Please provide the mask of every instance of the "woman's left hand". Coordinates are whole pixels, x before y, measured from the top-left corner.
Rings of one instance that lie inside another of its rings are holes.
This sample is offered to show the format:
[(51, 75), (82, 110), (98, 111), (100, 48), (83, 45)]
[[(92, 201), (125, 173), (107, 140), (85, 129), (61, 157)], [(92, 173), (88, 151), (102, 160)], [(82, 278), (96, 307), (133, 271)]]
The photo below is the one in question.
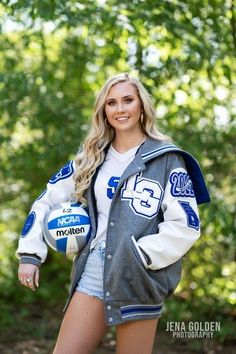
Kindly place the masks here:
[(20, 264), (18, 270), (18, 277), (21, 284), (27, 287), (31, 288), (31, 290), (35, 291), (36, 287), (40, 286), (39, 285), (39, 267), (35, 265), (31, 264), (26, 264), (22, 263), (24, 264)]

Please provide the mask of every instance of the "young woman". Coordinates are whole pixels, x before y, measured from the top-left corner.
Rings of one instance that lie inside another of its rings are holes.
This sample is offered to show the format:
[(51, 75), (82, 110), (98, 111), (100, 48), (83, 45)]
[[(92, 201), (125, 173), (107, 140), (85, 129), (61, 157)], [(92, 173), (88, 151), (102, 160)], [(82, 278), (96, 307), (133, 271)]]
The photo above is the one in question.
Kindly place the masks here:
[(92, 354), (110, 325), (116, 326), (117, 354), (151, 354), (158, 320), (161, 314), (164, 301), (175, 289), (181, 277), (181, 259), (200, 236), (200, 225), (197, 204), (208, 202), (209, 197), (199, 165), (191, 155), (172, 144), (169, 138), (159, 132), (155, 126), (155, 111), (149, 95), (139, 80), (127, 74), (120, 74), (109, 79), (102, 88), (96, 100), (91, 130), (76, 158), (65, 166), (49, 181), (46, 191), (35, 202), (24, 226), (17, 253), (20, 260), (18, 276), (21, 283), (33, 290), (39, 285), (39, 265), (45, 261), (47, 248), (43, 240), (41, 225), (46, 213), (57, 203), (74, 199), (88, 205), (92, 226), (92, 235), (89, 242), (81, 253), (76, 256), (72, 271), (71, 289), (65, 315), (53, 354)]

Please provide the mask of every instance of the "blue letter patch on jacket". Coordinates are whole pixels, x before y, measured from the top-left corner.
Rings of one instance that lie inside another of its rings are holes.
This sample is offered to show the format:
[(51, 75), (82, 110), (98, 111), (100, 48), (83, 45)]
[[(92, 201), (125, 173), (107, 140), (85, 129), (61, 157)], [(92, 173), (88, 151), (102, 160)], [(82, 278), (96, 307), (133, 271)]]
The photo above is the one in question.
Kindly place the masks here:
[(121, 201), (128, 201), (131, 208), (135, 214), (142, 216), (146, 218), (152, 218), (157, 215), (161, 204), (164, 192), (159, 182), (149, 179), (142, 177), (141, 173), (130, 177), (128, 181), (124, 185), (121, 192)]
[(194, 196), (194, 194), (193, 185), (189, 175), (185, 172), (173, 172), (170, 176), (171, 189), (170, 193), (171, 191), (172, 196), (177, 197), (189, 197), (193, 198)]
[(73, 174), (74, 170), (73, 166), (73, 162), (72, 160), (69, 162), (63, 167), (54, 175), (50, 178), (49, 182), (50, 184), (54, 184), (63, 179), (65, 179), (69, 177)]
[(36, 215), (34, 211), (32, 211), (28, 216), (25, 222), (22, 232), (21, 237), (24, 238), (26, 236), (33, 226), (36, 218)]
[(197, 230), (199, 230), (200, 224), (199, 218), (194, 210), (191, 206), (189, 202), (182, 201), (178, 201), (178, 202), (183, 209), (185, 213), (186, 214), (188, 227), (193, 228)]

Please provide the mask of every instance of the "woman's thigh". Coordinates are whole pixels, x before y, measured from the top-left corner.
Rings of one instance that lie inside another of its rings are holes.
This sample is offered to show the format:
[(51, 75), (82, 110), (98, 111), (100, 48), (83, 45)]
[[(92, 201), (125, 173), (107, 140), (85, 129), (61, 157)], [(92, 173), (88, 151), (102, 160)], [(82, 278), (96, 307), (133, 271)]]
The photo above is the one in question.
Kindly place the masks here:
[(104, 308), (102, 300), (87, 295), (78, 291), (76, 291), (73, 296), (62, 323), (55, 348), (53, 354), (92, 354), (106, 332), (107, 328), (104, 315)]
[(117, 347), (116, 354), (151, 354), (155, 338), (156, 330), (158, 319), (153, 319), (149, 320), (141, 320), (128, 322), (117, 326), (116, 329), (116, 339)]

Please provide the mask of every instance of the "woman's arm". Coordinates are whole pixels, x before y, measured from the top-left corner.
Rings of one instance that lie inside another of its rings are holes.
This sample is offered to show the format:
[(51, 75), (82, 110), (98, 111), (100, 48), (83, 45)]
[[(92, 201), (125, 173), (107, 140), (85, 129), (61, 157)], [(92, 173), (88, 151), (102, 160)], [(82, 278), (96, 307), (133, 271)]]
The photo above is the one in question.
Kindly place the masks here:
[(17, 257), (20, 258), (21, 263), (30, 263), (35, 265), (39, 265), (45, 261), (47, 254), (47, 246), (43, 238), (43, 223), (46, 215), (52, 207), (64, 201), (69, 201), (74, 191), (74, 178), (73, 178), (75, 167), (75, 163), (71, 161), (52, 176), (47, 185), (46, 189), (35, 201), (25, 222), (19, 242), (17, 251), (16, 252)]
[(163, 268), (173, 263), (182, 258), (200, 236), (200, 224), (197, 204), (191, 180), (186, 169), (185, 164), (182, 158), (179, 154), (169, 154), (167, 166), (167, 182), (165, 187), (164, 196), (161, 207), (163, 214), (163, 221), (159, 225), (159, 229), (157, 233), (141, 237), (137, 242), (138, 246), (143, 250), (149, 260), (149, 264), (145, 264), (146, 268), (149, 268), (155, 270)]

